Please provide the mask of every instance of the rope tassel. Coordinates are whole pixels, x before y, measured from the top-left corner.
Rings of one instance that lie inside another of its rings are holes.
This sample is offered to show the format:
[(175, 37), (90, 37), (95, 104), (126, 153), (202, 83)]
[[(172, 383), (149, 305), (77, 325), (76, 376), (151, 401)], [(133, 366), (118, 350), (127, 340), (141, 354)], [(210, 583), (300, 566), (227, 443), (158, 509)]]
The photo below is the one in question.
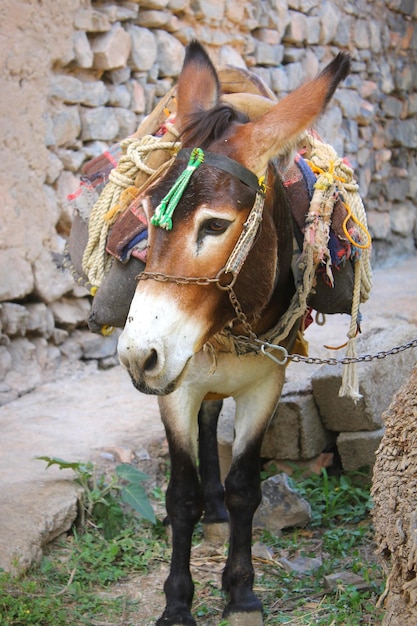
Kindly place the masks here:
[(172, 230), (172, 215), (188, 184), (191, 177), (194, 172), (204, 161), (204, 154), (203, 150), (199, 148), (195, 148), (192, 152), (186, 168), (180, 175), (165, 197), (161, 201), (151, 219), (151, 223), (155, 226), (168, 230)]

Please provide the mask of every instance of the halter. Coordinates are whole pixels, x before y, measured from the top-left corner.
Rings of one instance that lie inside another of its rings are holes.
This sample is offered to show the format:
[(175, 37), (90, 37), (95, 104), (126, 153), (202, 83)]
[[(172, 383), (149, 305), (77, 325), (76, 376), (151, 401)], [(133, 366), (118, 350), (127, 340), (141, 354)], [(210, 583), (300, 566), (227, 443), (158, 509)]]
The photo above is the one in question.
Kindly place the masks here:
[[(256, 192), (255, 201), (243, 226), (242, 231), (225, 264), (219, 271), (215, 277), (187, 277), (170, 275), (159, 272), (149, 272), (145, 270), (137, 276), (138, 280), (153, 279), (162, 282), (173, 282), (177, 284), (196, 284), (202, 286), (214, 284), (221, 290), (227, 292), (238, 321), (242, 324), (247, 336), (233, 336), (238, 346), (244, 347), (243, 352), (252, 351), (261, 352), (279, 364), (285, 365), (288, 354), (284, 347), (271, 344), (257, 337), (240, 305), (233, 288), (240, 271), (255, 241), (262, 218), (266, 191), (265, 175), (258, 179), (255, 174), (241, 164), (223, 155), (203, 151), (198, 148), (193, 150), (187, 149), (180, 150), (177, 156), (189, 157), (188, 165), (163, 199), (157, 209), (151, 221), (154, 225), (170, 230), (172, 226), (172, 215), (193, 173), (203, 162), (207, 165), (213, 166), (237, 177)], [(281, 351), (282, 355), (282, 361), (265, 351), (266, 347)]]
[(198, 147), (193, 149), (181, 149), (176, 158), (188, 158), (188, 163), (186, 168), (179, 176), (174, 184), (159, 204), (151, 221), (153, 225), (170, 230), (172, 229), (172, 217), (175, 209), (193, 173), (203, 163), (220, 169), (236, 177), (256, 192), (255, 200), (247, 219), (243, 226), (243, 230), (226, 263), (216, 276), (219, 280), (218, 285), (222, 289), (225, 285), (220, 282), (221, 275), (228, 274), (232, 275), (229, 285), (234, 284), (239, 273), (255, 240), (262, 217), (266, 191), (265, 176), (258, 179), (254, 173), (241, 164), (226, 156), (204, 151)]

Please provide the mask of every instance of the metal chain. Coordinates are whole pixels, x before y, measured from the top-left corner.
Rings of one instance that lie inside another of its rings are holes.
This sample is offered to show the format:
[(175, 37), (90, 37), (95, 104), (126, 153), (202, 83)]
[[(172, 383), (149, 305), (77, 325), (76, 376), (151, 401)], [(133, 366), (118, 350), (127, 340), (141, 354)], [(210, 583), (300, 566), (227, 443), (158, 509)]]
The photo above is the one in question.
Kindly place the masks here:
[(411, 348), (417, 347), (417, 339), (415, 339), (403, 345), (394, 347), (390, 350), (382, 351), (372, 355), (367, 354), (356, 357), (345, 357), (340, 359), (332, 358), (324, 358), (306, 357), (296, 354), (293, 355), (289, 354), (288, 358), (295, 362), (304, 362), (310, 364), (328, 364), (332, 365), (368, 362), (378, 359), (383, 359), (388, 356), (396, 354)]
[(146, 270), (141, 272), (137, 277), (136, 275), (136, 280), (142, 280), (153, 279), (160, 282), (172, 282), (178, 284), (196, 284), (202, 286), (207, 286), (213, 283), (219, 283), (219, 278), (217, 277), (212, 278), (204, 277), (190, 277), (174, 276), (158, 272), (147, 272)]
[(376, 359), (382, 359), (409, 349), (417, 347), (417, 338), (405, 344), (371, 355), (367, 354), (356, 357), (344, 357), (340, 359), (332, 357), (326, 358), (310, 357), (297, 354), (286, 354), (281, 361), (277, 359), (265, 351), (266, 348), (272, 350), (278, 350), (282, 353), (286, 349), (281, 346), (264, 341), (256, 336), (244, 313), (233, 289), (233, 285), (236, 277), (237, 276), (233, 275), (232, 283), (227, 285), (222, 284), (220, 278), (224, 273), (224, 267), (216, 277), (211, 278), (205, 277), (185, 277), (168, 275), (163, 273), (144, 271), (137, 276), (137, 280), (143, 280), (152, 279), (162, 282), (173, 282), (177, 284), (196, 284), (202, 286), (207, 286), (211, 284), (215, 284), (222, 290), (227, 291), (238, 321), (243, 325), (244, 329), (248, 336), (234, 336), (228, 331), (229, 336), (245, 346), (250, 351), (260, 352), (276, 361), (280, 364), (284, 364), (288, 360), (295, 362), (301, 362), (313, 365), (321, 365), (326, 364), (331, 365), (360, 363), (372, 361)]

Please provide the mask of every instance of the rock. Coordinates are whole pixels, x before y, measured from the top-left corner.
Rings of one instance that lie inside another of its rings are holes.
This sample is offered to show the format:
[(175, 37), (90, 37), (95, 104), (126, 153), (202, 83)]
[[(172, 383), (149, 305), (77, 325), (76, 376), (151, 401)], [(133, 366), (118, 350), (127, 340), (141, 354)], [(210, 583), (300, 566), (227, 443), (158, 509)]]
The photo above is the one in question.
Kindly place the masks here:
[(24, 336), (26, 332), (29, 321), (30, 315), (25, 307), (16, 303), (6, 302), (1, 305), (0, 314), (0, 319), (2, 328), (2, 332), (10, 337), (17, 336), (17, 335)]
[(131, 135), (136, 131), (138, 126), (137, 119), (135, 112), (131, 111), (121, 108), (114, 108), (113, 112), (118, 123), (119, 129), (118, 134), (116, 138), (121, 140)]
[(165, 77), (170, 76), (177, 77), (181, 70), (185, 53), (184, 46), (173, 36), (162, 30), (156, 30), (155, 35), (157, 43), (158, 56), (157, 59), (159, 67), (160, 75)]
[[(2, 520), (2, 531), (0, 539), (0, 564), (3, 569), (15, 575), (21, 575), (34, 564), (38, 564), (43, 554), (43, 547), (70, 529), (77, 516), (77, 503), (79, 487), (70, 481), (57, 479), (54, 483), (49, 481), (42, 485), (26, 483), (14, 485), (12, 493), (4, 492), (0, 504), (0, 516)], [(16, 521), (14, 515), (10, 515), (10, 509), (19, 509), (25, 511), (25, 515), (20, 515), (19, 530), (19, 536), (16, 538)]]
[(255, 514), (254, 519), (254, 527), (264, 528), (273, 533), (277, 533), (283, 528), (295, 526), (304, 526), (311, 521), (311, 508), (307, 501), (302, 498), (290, 485), (288, 476), (285, 474), (280, 474), (269, 478), (262, 483), (262, 501)]
[(73, 286), (73, 280), (69, 272), (63, 272), (58, 270), (53, 259), (50, 251), (45, 248), (34, 262), (33, 266), (34, 284), (34, 291), (41, 300), (47, 303), (50, 303), (72, 290)]
[(145, 10), (140, 12), (137, 22), (141, 27), (150, 28), (162, 28), (166, 29), (167, 25), (171, 22), (172, 18), (171, 14), (167, 11)]
[(91, 48), (90, 43), (87, 36), (85, 32), (81, 31), (76, 31), (73, 38), (74, 48), (75, 60), (78, 66), (82, 68), (91, 68), (93, 64), (94, 56), (93, 52)]
[(99, 11), (90, 8), (88, 9), (79, 9), (75, 15), (74, 21), (74, 25), (79, 31), (94, 32), (108, 32), (111, 28), (111, 24), (107, 15)]
[(90, 309), (90, 304), (87, 299), (76, 299), (64, 297), (59, 300), (56, 300), (50, 303), (50, 308), (54, 316), (56, 323), (70, 329), (76, 328), (79, 324), (84, 324), (88, 316)]
[(130, 108), (131, 100), (131, 94), (127, 86), (123, 84), (117, 85), (112, 85), (108, 88), (109, 96), (109, 104), (114, 107), (120, 107), (126, 109)]
[(265, 436), (261, 454), (262, 458), (294, 460), (308, 460), (321, 453), (332, 440), (332, 436), (324, 427), (316, 406), (312, 393), (307, 393), (302, 395), (284, 395), (281, 400), (275, 413)]
[(203, 20), (209, 22), (214, 21), (212, 22), (218, 23), (222, 20), (224, 16), (225, 6), (225, 0), (196, 0), (193, 7), (196, 15), (197, 19)]
[(124, 29), (119, 22), (115, 22), (108, 32), (95, 36), (91, 45), (94, 56), (94, 67), (101, 70), (108, 70), (123, 67), (127, 62), (131, 49), (131, 39), (129, 35)]
[(83, 105), (91, 107), (99, 107), (106, 104), (109, 98), (109, 94), (106, 85), (101, 81), (86, 81), (82, 83), (82, 96), (80, 101)]
[[(394, 393), (404, 381), (416, 360), (416, 349), (411, 349), (384, 358), (358, 364), (359, 372), (361, 399), (356, 403), (348, 398), (341, 398), (338, 394), (341, 380), (342, 370), (341, 366), (323, 366), (312, 376), (313, 394), (325, 426), (330, 430), (338, 432), (347, 432), (369, 430), (378, 430), (383, 426), (382, 413), (388, 406)], [(363, 334), (358, 340), (357, 344), (358, 354), (375, 354), (407, 343), (415, 338), (415, 326), (409, 324), (396, 322), (392, 327), (376, 329)]]
[(157, 59), (158, 52), (156, 39), (154, 34), (149, 29), (131, 24), (128, 26), (127, 31), (130, 35), (132, 44), (129, 61), (131, 68), (135, 71), (146, 71), (151, 69)]
[(86, 359), (101, 359), (115, 355), (116, 353), (118, 338), (121, 331), (116, 330), (110, 336), (105, 336), (91, 333), (87, 331), (84, 332), (78, 331), (72, 335), (73, 339), (78, 342), (82, 350), (82, 357)]
[(304, 43), (307, 38), (307, 18), (304, 14), (297, 11), (289, 11), (289, 23), (286, 30), (283, 41), (288, 44), (295, 44), (300, 45)]
[(117, 137), (119, 130), (118, 122), (115, 114), (112, 108), (103, 106), (95, 108), (81, 108), (82, 136), (83, 141), (94, 140), (112, 141)]
[(375, 455), (384, 433), (384, 427), (378, 430), (368, 431), (346, 432), (340, 433), (337, 439), (337, 448), (340, 455), (343, 468), (346, 471), (357, 470), (368, 466), (371, 474), (375, 461)]
[(74, 106), (68, 107), (57, 111), (52, 118), (52, 130), (54, 142), (54, 145), (58, 146), (74, 145), (80, 133), (81, 127), (80, 115), (79, 114), (78, 107)]
[(57, 99), (68, 104), (75, 104), (81, 102), (83, 95), (83, 85), (82, 81), (73, 76), (61, 74), (63, 75), (52, 75), (49, 88), (49, 96)]
[(333, 3), (327, 0), (320, 3), (320, 8), (318, 12), (321, 20), (321, 26), (320, 43), (321, 45), (328, 44), (333, 41), (336, 37), (338, 24), (342, 21), (340, 9)]
[(47, 307), (45, 303), (29, 303), (25, 305), (29, 318), (27, 325), (27, 333), (35, 333), (47, 338), (48, 339), (52, 336), (54, 329), (54, 319), (51, 310)]
[(132, 101), (131, 108), (134, 113), (140, 114), (145, 112), (146, 108), (146, 94), (144, 88), (140, 83), (132, 81)]
[(131, 2), (126, 2), (119, 4), (113, 4), (103, 5), (99, 8), (110, 18), (108, 19), (112, 22), (118, 21), (133, 20), (137, 19), (139, 8), (138, 4)]
[(266, 66), (272, 66), (274, 67), (278, 65), (282, 62), (284, 51), (284, 47), (280, 45), (273, 45), (266, 43), (262, 41), (257, 41), (255, 47), (255, 59), (257, 63)]
[(279, 563), (288, 573), (292, 572), (301, 575), (305, 575), (318, 569), (322, 566), (322, 557), (306, 557), (300, 556), (290, 560), (284, 557), (279, 557)]
[(349, 585), (353, 586), (357, 589), (364, 592), (369, 590), (372, 588), (371, 584), (362, 577), (354, 573), (349, 571), (344, 570), (328, 575), (324, 576), (325, 588), (330, 591), (337, 589), (341, 586), (344, 588)]
[(252, 546), (252, 556), (255, 558), (260, 559), (264, 561), (273, 561), (273, 553), (271, 549), (262, 542), (256, 541)]

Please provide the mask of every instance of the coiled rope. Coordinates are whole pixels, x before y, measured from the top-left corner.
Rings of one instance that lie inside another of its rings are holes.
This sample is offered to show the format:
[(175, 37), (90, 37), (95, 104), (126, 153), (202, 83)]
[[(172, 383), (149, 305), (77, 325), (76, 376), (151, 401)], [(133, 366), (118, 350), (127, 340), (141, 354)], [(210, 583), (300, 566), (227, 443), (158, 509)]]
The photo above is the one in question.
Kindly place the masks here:
[[(181, 144), (176, 141), (165, 141), (161, 138), (150, 135), (146, 135), (140, 138), (130, 137), (121, 142), (122, 155), (117, 166), (109, 173), (109, 180), (92, 209), (89, 220), (88, 229), (89, 233), (87, 246), (84, 251), (82, 263), (83, 269), (90, 283), (96, 287), (99, 287), (105, 275), (109, 270), (112, 263), (112, 258), (106, 251), (106, 243), (109, 230), (118, 215), (127, 208), (134, 198), (169, 166), (172, 158), (180, 148)], [(164, 162), (156, 169), (149, 167), (146, 163), (147, 156), (155, 150), (163, 150), (169, 153)], [(140, 187), (135, 186), (136, 178), (139, 172), (145, 173), (148, 177), (145, 183)], [(174, 127), (171, 124), (169, 130), (175, 137), (177, 134)]]

